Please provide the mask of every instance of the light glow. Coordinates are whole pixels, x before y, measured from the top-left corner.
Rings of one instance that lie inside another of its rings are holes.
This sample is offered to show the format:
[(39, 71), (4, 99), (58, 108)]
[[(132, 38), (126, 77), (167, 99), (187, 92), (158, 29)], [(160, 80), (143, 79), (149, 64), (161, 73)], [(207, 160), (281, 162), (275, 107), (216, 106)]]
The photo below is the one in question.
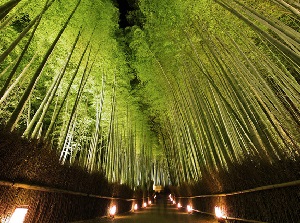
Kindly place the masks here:
[(193, 209), (192, 206), (188, 205), (187, 206), (187, 210), (190, 214), (191, 213)]
[(177, 205), (178, 208), (181, 208), (182, 206), (179, 202)]
[(28, 208), (16, 208), (9, 221), (9, 223), (23, 223), (25, 219), (25, 217), (28, 211)]
[(176, 203), (173, 199), (173, 203), (175, 206)]
[(225, 214), (220, 207), (216, 206), (215, 207), (215, 214), (217, 218), (226, 218)]
[(147, 202), (149, 203), (147, 204), (151, 205), (152, 204), (151, 200)]
[(112, 206), (109, 210), (109, 212), (110, 216), (114, 216), (116, 213), (116, 205)]
[(156, 195), (154, 195), (154, 199), (156, 199)]
[(135, 203), (134, 208), (135, 211), (138, 210), (138, 204), (136, 204)]
[(147, 203), (145, 202), (144, 201), (143, 207), (146, 208), (147, 207)]

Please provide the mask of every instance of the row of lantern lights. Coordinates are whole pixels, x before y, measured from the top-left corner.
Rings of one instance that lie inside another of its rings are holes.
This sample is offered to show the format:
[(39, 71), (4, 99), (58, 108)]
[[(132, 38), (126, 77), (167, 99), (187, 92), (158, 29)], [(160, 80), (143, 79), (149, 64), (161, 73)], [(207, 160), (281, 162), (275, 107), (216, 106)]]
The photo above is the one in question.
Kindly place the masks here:
[[(17, 207), (10, 217), (5, 219), (4, 222), (2, 219), (1, 223), (23, 223), (25, 219), (26, 215), (28, 211), (28, 206), (24, 207)], [(116, 205), (111, 205), (108, 211), (109, 217), (114, 218), (117, 212), (117, 208)], [(146, 208), (147, 206), (152, 204), (151, 200), (149, 200), (148, 203), (148, 205), (145, 201), (142, 206), (144, 207), (142, 208)], [(133, 211), (137, 211), (138, 209), (138, 205), (136, 202), (133, 206)]]
[[(112, 205), (111, 207), (110, 205), (109, 212), (109, 217), (114, 218), (117, 212), (117, 208), (116, 205)], [(142, 207), (145, 208), (148, 206), (151, 206), (152, 204), (151, 200), (149, 200), (147, 204), (147, 202), (143, 202)], [(137, 203), (134, 203), (133, 206), (132, 210), (133, 212), (138, 210), (139, 208)]]
[[(225, 222), (226, 218), (227, 220), (227, 215), (226, 217), (225, 213), (220, 207), (216, 206), (215, 207), (215, 216), (218, 221), (218, 222), (222, 223), (220, 222)], [(176, 203), (175, 198), (174, 199), (170, 193), (169, 198), (173, 205), (176, 205), (178, 209), (181, 209), (183, 207), (181, 203), (180, 202)], [(186, 209), (189, 214), (190, 214), (194, 211), (193, 207), (189, 204), (190, 205), (187, 205)]]
[[(14, 212), (8, 221), (4, 221), (6, 222), (11, 223), (23, 223), (26, 215), (28, 211), (28, 207), (18, 207), (20, 208), (16, 208)], [(224, 212), (220, 207), (216, 206), (215, 209), (215, 215), (219, 222), (224, 222), (227, 218)], [(117, 212), (117, 208), (116, 205), (112, 205), (109, 209), (109, 216), (113, 219)], [(182, 208), (182, 206), (180, 202), (176, 203), (175, 199), (173, 198), (171, 194), (170, 193), (169, 198), (173, 205), (176, 205), (178, 209)], [(194, 209), (193, 208), (191, 205), (187, 205), (187, 209), (186, 207), (188, 213), (192, 213)], [(148, 203), (146, 202), (143, 203), (143, 208), (146, 208), (147, 206), (152, 204), (151, 200), (149, 200)], [(133, 206), (133, 211), (137, 211), (138, 209), (138, 205), (136, 202)], [(153, 197), (156, 198), (156, 195)]]

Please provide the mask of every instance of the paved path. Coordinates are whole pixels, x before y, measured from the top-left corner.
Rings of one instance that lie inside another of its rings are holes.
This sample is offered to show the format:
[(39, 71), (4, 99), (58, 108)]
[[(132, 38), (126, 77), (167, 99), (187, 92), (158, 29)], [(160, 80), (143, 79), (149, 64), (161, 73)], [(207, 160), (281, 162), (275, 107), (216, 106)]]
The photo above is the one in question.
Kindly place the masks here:
[(198, 214), (189, 214), (182, 211), (179, 211), (176, 207), (172, 205), (167, 203), (166, 200), (161, 200), (160, 202), (144, 209), (139, 210), (134, 213), (130, 213), (123, 215), (117, 215), (114, 219), (106, 218), (101, 218), (87, 221), (83, 221), (79, 223), (105, 223), (109, 222), (116, 223), (217, 223), (217, 220), (210, 216), (202, 215)]

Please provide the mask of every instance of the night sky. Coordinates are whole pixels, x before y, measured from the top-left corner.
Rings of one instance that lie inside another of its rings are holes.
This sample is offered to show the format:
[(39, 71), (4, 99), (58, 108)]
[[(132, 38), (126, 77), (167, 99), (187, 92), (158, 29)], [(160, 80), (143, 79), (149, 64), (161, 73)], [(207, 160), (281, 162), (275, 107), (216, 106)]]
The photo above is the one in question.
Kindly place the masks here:
[(124, 28), (128, 26), (129, 26), (129, 24), (126, 18), (127, 12), (133, 10), (133, 9), (132, 5), (131, 7), (127, 0), (116, 0), (117, 5), (118, 4), (120, 15), (119, 22), (120, 28)]

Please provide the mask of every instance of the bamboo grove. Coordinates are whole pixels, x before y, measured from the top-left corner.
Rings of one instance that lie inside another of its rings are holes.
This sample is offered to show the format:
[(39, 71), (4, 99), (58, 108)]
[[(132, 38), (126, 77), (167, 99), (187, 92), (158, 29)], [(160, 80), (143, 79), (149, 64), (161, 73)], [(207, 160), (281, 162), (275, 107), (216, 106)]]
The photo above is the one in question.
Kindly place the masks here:
[(114, 2), (107, 0), (96, 1), (80, 0), (74, 2), (49, 0), (37, 2), (29, 0), (1, 1), (0, 9), (1, 29), (0, 82), (0, 118), (7, 131), (18, 131), (29, 140), (45, 140), (60, 154), (60, 162), (64, 164), (78, 164), (90, 172), (102, 170), (110, 181), (129, 185), (133, 188), (139, 187), (148, 188), (152, 183), (177, 185), (200, 182), (205, 174), (213, 175), (221, 170), (226, 172), (232, 164), (241, 164), (246, 161), (265, 162), (271, 165), (283, 159), (294, 160), (300, 156), (300, 32), (300, 3), (294, 0), (204, 0), (200, 1), (164, 0), (156, 1), (140, 0), (132, 1), (133, 9), (126, 14), (130, 26), (123, 28), (118, 26), (118, 10)]

